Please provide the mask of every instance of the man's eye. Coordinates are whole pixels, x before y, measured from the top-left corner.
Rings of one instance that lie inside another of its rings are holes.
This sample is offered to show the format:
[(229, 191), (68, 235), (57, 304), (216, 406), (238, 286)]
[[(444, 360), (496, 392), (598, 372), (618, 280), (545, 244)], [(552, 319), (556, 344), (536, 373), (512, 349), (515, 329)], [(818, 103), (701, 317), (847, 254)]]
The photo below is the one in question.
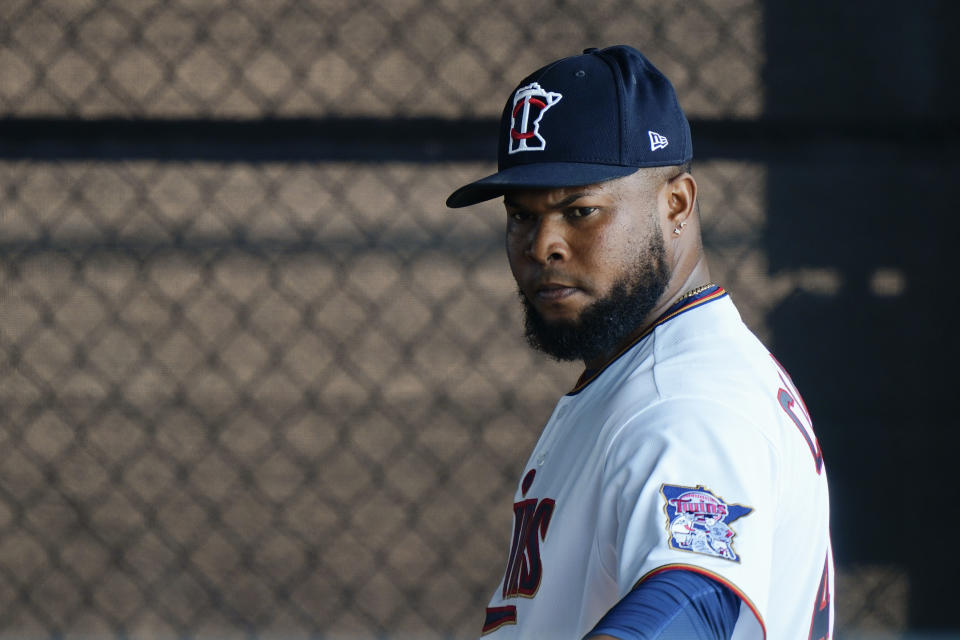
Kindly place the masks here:
[(578, 207), (571, 210), (571, 216), (579, 218), (587, 217), (597, 212), (599, 207), (593, 207), (587, 206), (585, 207)]
[(521, 210), (512, 210), (507, 213), (509, 219), (515, 222), (525, 222), (529, 220), (531, 216), (528, 212)]

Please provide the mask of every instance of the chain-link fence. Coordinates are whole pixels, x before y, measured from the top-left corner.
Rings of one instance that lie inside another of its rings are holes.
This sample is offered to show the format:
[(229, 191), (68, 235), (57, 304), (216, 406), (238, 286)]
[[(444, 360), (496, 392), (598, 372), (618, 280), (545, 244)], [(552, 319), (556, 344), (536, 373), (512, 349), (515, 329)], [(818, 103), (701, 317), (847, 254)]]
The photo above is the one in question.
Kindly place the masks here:
[(567, 55), (581, 43), (642, 42), (683, 94), (685, 109), (694, 114), (750, 116), (760, 113), (763, 98), (760, 70), (762, 64), (761, 3), (755, 0), (667, 3), (602, 0), (588, 4), (550, 0), (477, 2), (473, 0), (398, 0), (390, 2), (348, 2), (344, 0), (133, 0), (126, 2), (87, 0), (9, 0), (0, 7), (4, 47), (0, 59), (5, 75), (0, 97), (4, 115), (53, 115), (75, 117), (279, 117), (339, 115), (390, 117), (418, 115), (457, 117), (498, 115), (507, 92), (519, 78), (550, 59)]
[[(120, 162), (106, 148), (87, 160), (13, 158), (0, 161), (0, 635), (7, 637), (436, 637), (477, 635), (485, 604), (502, 571), (516, 477), (551, 407), (579, 373), (534, 354), (522, 345), (514, 287), (502, 253), (502, 214), (494, 204), (452, 214), (442, 204), (451, 189), (492, 169), (491, 162), (197, 162), (184, 157)], [(330, 0), (10, 1), (0, 4), (0, 110), (12, 131), (18, 119), (211, 120), (297, 118), (495, 118), (515, 81), (545, 61), (593, 44), (638, 43), (674, 81), (691, 118), (753, 118), (763, 109), (762, 3), (752, 0), (687, 3), (423, 0), (371, 3)], [(823, 270), (770, 273), (760, 240), (766, 219), (764, 164), (716, 158), (697, 164), (713, 277), (731, 291), (748, 323), (767, 339), (766, 313), (793, 290), (835, 291), (835, 276)], [(894, 567), (840, 567), (838, 604), (840, 630), (903, 630), (907, 576)]]

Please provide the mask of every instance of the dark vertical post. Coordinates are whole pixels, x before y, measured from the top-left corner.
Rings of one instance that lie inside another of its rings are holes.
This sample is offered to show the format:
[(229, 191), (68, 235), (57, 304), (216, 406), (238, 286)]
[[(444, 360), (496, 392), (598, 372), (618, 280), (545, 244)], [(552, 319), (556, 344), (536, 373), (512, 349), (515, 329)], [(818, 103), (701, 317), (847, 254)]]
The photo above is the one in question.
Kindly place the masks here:
[(956, 629), (956, 510), (951, 506), (960, 468), (955, 453), (960, 437), (956, 360), (960, 352), (956, 318), (957, 186), (960, 170), (957, 158), (960, 68), (955, 25), (960, 24), (960, 5), (949, 2), (901, 2), (845, 3), (817, 0), (766, 3), (766, 117), (786, 127), (802, 126), (811, 133), (803, 145), (772, 159), (769, 169), (766, 245), (773, 273), (815, 268), (836, 272), (841, 285), (834, 295), (797, 289), (772, 313), (773, 347), (802, 390), (817, 426), (832, 486), (834, 542), (839, 563), (898, 564), (909, 570), (909, 625), (915, 629)]

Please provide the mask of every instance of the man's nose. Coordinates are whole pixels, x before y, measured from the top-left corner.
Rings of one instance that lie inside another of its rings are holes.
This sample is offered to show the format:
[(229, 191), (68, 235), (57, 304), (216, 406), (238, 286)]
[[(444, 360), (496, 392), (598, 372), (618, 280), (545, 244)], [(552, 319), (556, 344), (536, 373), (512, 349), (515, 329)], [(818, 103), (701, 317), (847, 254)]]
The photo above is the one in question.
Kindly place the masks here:
[(525, 253), (531, 259), (542, 264), (566, 260), (569, 256), (569, 248), (566, 241), (564, 224), (554, 216), (548, 215), (540, 218), (537, 224), (531, 229), (528, 246)]

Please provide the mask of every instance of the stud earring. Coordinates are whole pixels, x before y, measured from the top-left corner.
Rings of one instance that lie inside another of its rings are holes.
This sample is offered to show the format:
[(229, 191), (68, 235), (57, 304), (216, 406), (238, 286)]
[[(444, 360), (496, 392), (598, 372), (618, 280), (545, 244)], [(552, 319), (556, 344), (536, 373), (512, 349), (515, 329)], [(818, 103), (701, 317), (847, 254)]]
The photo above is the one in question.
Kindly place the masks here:
[(679, 223), (679, 224), (673, 231), (674, 234), (679, 236), (681, 232), (681, 230), (685, 227), (687, 223), (683, 221)]

